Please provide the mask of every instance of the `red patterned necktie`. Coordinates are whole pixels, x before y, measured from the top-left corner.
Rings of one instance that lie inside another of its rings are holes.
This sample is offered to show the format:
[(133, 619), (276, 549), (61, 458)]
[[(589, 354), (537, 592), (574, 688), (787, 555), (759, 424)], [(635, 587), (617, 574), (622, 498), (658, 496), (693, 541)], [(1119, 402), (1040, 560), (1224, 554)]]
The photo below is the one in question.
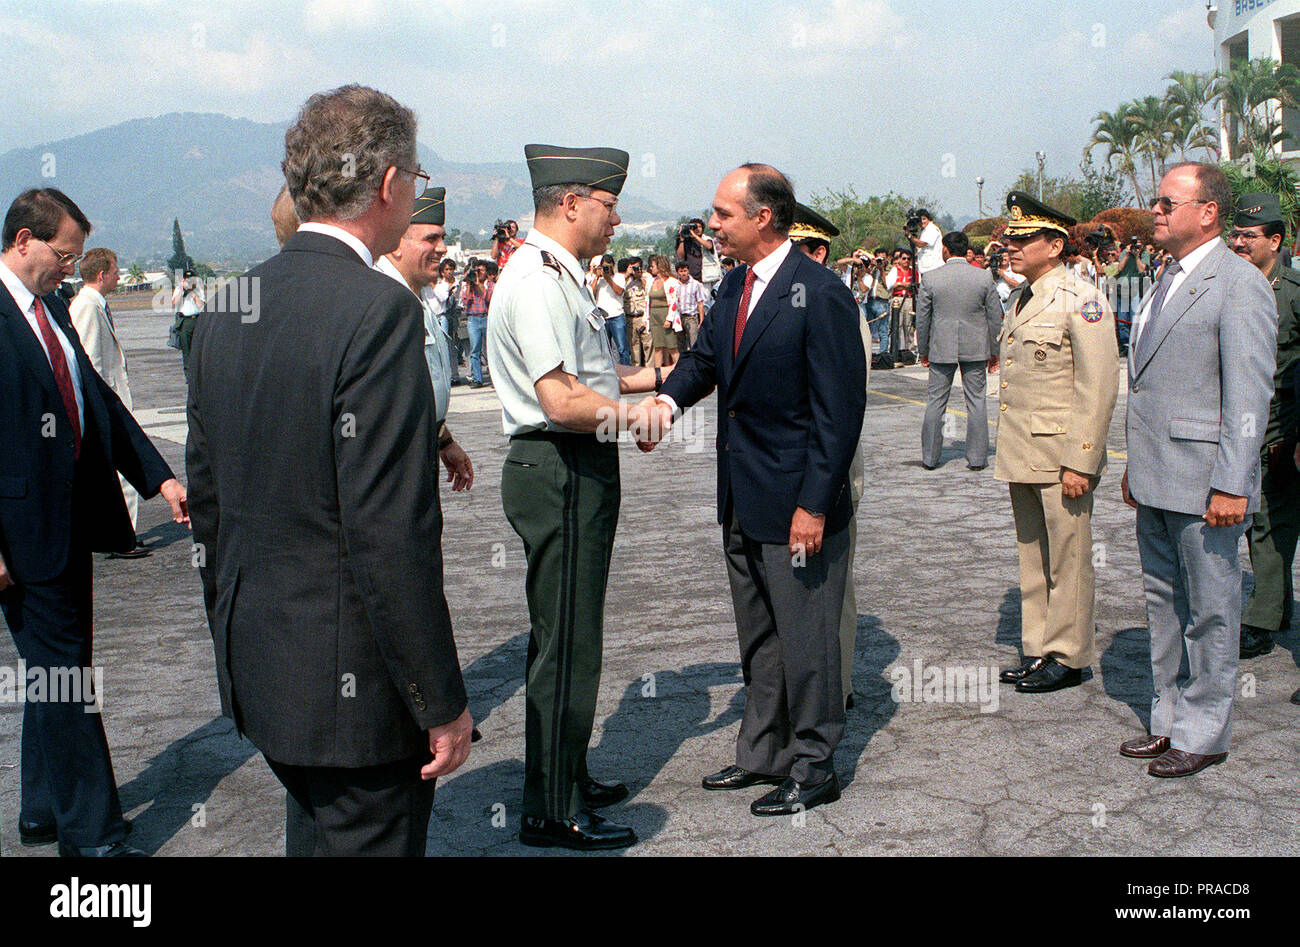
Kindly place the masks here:
[(36, 320), (46, 347), (52, 371), (67, 414), (70, 421), (73, 435), (74, 459), (79, 457), (81, 442), (81, 428), (73, 384), (62, 345), (50, 324), (40, 299), (36, 297), (34, 301)]
[(743, 290), (736, 318), (733, 349), (733, 359), (738, 356), (738, 352), (748, 316), (748, 309), (756, 276), (753, 268), (749, 267), (746, 274)]

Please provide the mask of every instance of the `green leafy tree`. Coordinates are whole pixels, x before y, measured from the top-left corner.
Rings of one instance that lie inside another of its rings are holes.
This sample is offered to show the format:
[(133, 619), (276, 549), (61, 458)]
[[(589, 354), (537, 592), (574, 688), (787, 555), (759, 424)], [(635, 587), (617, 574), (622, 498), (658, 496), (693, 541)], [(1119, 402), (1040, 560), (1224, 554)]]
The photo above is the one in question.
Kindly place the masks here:
[(1074, 216), (1080, 221), (1091, 221), (1098, 213), (1111, 208), (1127, 206), (1132, 201), (1132, 194), (1122, 176), (1109, 165), (1097, 166), (1090, 155), (1086, 155), (1079, 168), (1083, 179), (1079, 182), (1077, 212)]
[(1288, 232), (1295, 236), (1297, 219), (1300, 215), (1300, 175), (1292, 166), (1285, 164), (1267, 149), (1261, 146), (1239, 160), (1220, 164), (1231, 186), (1234, 204), (1243, 194), (1261, 192), (1273, 193), (1279, 195), (1283, 215), (1288, 227)]
[(859, 247), (873, 249), (877, 246), (910, 246), (903, 229), (908, 209), (925, 207), (942, 219), (937, 203), (933, 198), (922, 196), (910, 198), (894, 193), (859, 198), (851, 185), (842, 190), (831, 190), (811, 196), (811, 206), (829, 219), (842, 232), (831, 243), (830, 260), (840, 259)]
[(1131, 103), (1127, 117), (1128, 122), (1136, 131), (1133, 148), (1136, 154), (1146, 160), (1151, 176), (1151, 194), (1155, 193), (1158, 187), (1158, 170), (1175, 149), (1176, 124), (1165, 101), (1155, 95), (1148, 95)]
[(1262, 148), (1271, 148), (1292, 137), (1284, 130), (1283, 109), (1300, 108), (1300, 70), (1289, 64), (1280, 64), (1266, 57), (1237, 63), (1222, 80), (1221, 98), (1229, 129), (1235, 124), (1236, 135), (1229, 143), (1229, 161)]
[(194, 268), (194, 261), (188, 255), (186, 251), (183, 238), (178, 219), (174, 218), (173, 235), (173, 252), (168, 261), (168, 270), (172, 272)]
[(1179, 70), (1166, 77), (1171, 83), (1166, 90), (1164, 100), (1175, 129), (1173, 141), (1179, 152), (1181, 160), (1188, 161), (1188, 153), (1201, 149), (1217, 157), (1219, 150), (1219, 139), (1214, 127), (1207, 119), (1206, 112), (1223, 94), (1226, 79), (1218, 73), (1193, 73)]
[(1106, 149), (1105, 164), (1112, 166), (1131, 183), (1138, 204), (1144, 203), (1142, 190), (1137, 175), (1137, 165), (1136, 161), (1138, 131), (1129, 121), (1132, 109), (1132, 103), (1123, 103), (1113, 112), (1101, 111), (1093, 119), (1094, 126), (1093, 133), (1083, 152), (1087, 157), (1096, 148), (1103, 145)]

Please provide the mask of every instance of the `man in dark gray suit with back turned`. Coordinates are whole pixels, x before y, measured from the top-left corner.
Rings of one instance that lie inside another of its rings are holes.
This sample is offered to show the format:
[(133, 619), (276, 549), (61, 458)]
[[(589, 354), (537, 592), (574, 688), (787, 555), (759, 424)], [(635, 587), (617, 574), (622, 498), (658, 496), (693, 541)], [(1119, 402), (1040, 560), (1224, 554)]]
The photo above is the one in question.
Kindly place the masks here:
[(1137, 509), (1136, 531), (1147, 605), (1154, 693), (1148, 735), (1122, 743), (1123, 756), (1151, 760), (1147, 771), (1157, 777), (1185, 777), (1227, 758), (1242, 606), (1239, 542), (1260, 502), (1260, 451), (1267, 424), (1276, 361), (1277, 309), (1271, 285), (1254, 265), (1231, 252), (1220, 236), (1233, 204), (1228, 182), (1218, 166), (1188, 163), (1176, 166), (1163, 176), (1153, 204), (1155, 243), (1175, 257), (1138, 308), (1128, 359), (1129, 389), (1126, 424), (1128, 465), (1121, 484), (1125, 501)]
[(187, 456), (193, 524), (224, 712), (261, 751), (288, 792), (287, 855), (423, 855), (436, 777), (454, 771), (467, 757), (472, 727), (443, 591), (435, 404), (424, 354), (424, 321), (419, 301), (406, 286), (371, 268), (375, 258), (397, 248), (427, 176), (417, 167), (415, 115), (388, 96), (362, 86), (349, 86), (311, 97), (286, 135), (285, 176), (301, 225), (279, 254), (222, 289), (198, 320), (191, 362)]
[(918, 291), (916, 322), (920, 364), (929, 367), (927, 405), (922, 430), (922, 463), (928, 470), (938, 467), (943, 445), (942, 418), (947, 405), (954, 376), (960, 367), (967, 411), (966, 455), (969, 468), (978, 470), (986, 467), (988, 450), (988, 426), (986, 410), (986, 371), (996, 371), (999, 336), (1003, 311), (992, 275), (986, 270), (970, 265), (965, 258), (970, 243), (965, 233), (956, 230), (942, 236), (943, 265), (922, 275)]

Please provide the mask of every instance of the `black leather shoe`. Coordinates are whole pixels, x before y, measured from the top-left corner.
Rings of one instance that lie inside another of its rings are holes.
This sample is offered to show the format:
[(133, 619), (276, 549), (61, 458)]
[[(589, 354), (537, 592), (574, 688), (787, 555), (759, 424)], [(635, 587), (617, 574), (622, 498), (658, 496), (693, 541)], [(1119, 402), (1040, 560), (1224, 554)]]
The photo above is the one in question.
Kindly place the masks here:
[(57, 841), (57, 827), (52, 824), (47, 825), (42, 823), (19, 821), (19, 838), (22, 845), (30, 847), (51, 844)]
[(968, 464), (966, 468), (970, 471), (977, 472), (986, 469), (987, 464), (972, 465), (974, 464)]
[(567, 820), (553, 820), (537, 818), (525, 815), (522, 819), (520, 840), (523, 844), (536, 847), (563, 847), (581, 851), (601, 850), (622, 848), (635, 844), (638, 840), (633, 828), (609, 821), (594, 813), (584, 810)]
[(588, 809), (594, 809), (606, 807), (617, 803), (625, 799), (629, 794), (627, 787), (624, 783), (604, 784), (589, 776), (579, 784), (584, 807)]
[(147, 547), (143, 545), (138, 545), (128, 552), (112, 552), (108, 554), (106, 558), (111, 559), (139, 559), (151, 556), (151, 550)]
[(1016, 683), (1015, 690), (1021, 693), (1045, 693), (1080, 685), (1082, 681), (1082, 670), (1070, 668), (1057, 662), (1049, 657), (1042, 666)]
[(785, 778), (784, 776), (758, 774), (733, 765), (702, 779), (702, 787), (707, 790), (730, 790), (747, 788), (751, 786), (763, 784), (770, 785), (780, 785)]
[(147, 857), (144, 852), (130, 846), (124, 842), (117, 842), (106, 845), (94, 847), (77, 848), (60, 842), (58, 852), (60, 857), (102, 858), (117, 857)]
[(1004, 669), (999, 676), (999, 680), (1003, 683), (1014, 684), (1040, 668), (1044, 664), (1044, 659), (1040, 657), (1025, 656), (1020, 667)]
[(1290, 696), (1290, 702), (1296, 705), (1300, 705), (1300, 689), (1298, 689)]
[(1268, 630), (1249, 625), (1243, 624), (1240, 630), (1240, 659), (1248, 659), (1258, 657), (1270, 653), (1275, 647), (1271, 634)]
[(821, 783), (811, 786), (797, 783), (793, 778), (787, 778), (775, 789), (751, 803), (751, 813), (756, 816), (775, 816), (792, 815), (798, 811), (806, 811), (819, 805), (837, 801), (840, 797), (840, 787), (837, 775), (832, 774), (831, 778)]

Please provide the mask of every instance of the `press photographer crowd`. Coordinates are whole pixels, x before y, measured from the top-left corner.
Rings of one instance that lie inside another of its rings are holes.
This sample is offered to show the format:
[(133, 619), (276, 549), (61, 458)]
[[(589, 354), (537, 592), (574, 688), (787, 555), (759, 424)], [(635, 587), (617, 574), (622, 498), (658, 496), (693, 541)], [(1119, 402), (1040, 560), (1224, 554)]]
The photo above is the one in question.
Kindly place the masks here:
[[(94, 227), (73, 196), (51, 187), (23, 190), (8, 207), (0, 263), (0, 605), (24, 666), (50, 673), (92, 668), (92, 552), (144, 560), (152, 553), (136, 534), (140, 498), (164, 497), (174, 521), (193, 528), (194, 597), (209, 621), (221, 707), (286, 790), (288, 855), (424, 854), (437, 779), (461, 767), (477, 737), (455, 642), (444, 582), (441, 476), (455, 492), (474, 488), (474, 464), (453, 433), (452, 388), (492, 389), (464, 399), (501, 414), (501, 510), (523, 547), (528, 620), (520, 842), (585, 851), (633, 846), (638, 832), (597, 812), (629, 798), (624, 782), (598, 780), (586, 761), (597, 709), (607, 585), (621, 500), (619, 466), (665, 445), (686, 411), (713, 397), (717, 436), (716, 508), (744, 686), (738, 736), (699, 787), (717, 794), (761, 787), (748, 808), (754, 817), (793, 816), (841, 799), (835, 752), (846, 730), (858, 612), (854, 572), (870, 369), (927, 368), (918, 477), (942, 466), (945, 412), (958, 371), (965, 401), (965, 465), (1007, 485), (1019, 562), (1020, 658), (1001, 671), (999, 683), (1034, 700), (1086, 683), (1097, 652), (1092, 516), (1121, 385), (1125, 393), (1124, 470), (1105, 487), (1133, 509), (1149, 635), (1150, 729), (1109, 748), (1159, 778), (1186, 778), (1228, 759), (1238, 664), (1267, 654), (1291, 623), (1293, 558), (1300, 529), (1299, 278), (1283, 248), (1293, 227), (1275, 193), (1233, 195), (1218, 165), (1185, 161), (1166, 168), (1150, 206), (1151, 239), (1080, 222), (1023, 190), (1010, 190), (992, 233), (943, 232), (927, 206), (898, 220), (898, 241), (831, 252), (842, 233), (772, 165), (743, 163), (716, 183), (708, 217), (682, 222), (671, 254), (609, 255), (630, 156), (621, 149), (524, 145), (534, 204), (531, 229), (498, 220), (490, 250), (459, 265), (447, 256), (448, 192), (417, 165), (415, 113), (381, 91), (353, 84), (311, 96), (285, 134), (284, 185), (270, 212), (282, 250), (237, 278), (206, 286), (189, 270), (168, 297), (186, 385), (184, 485), (134, 418), (126, 357), (113, 323), (119, 263), (111, 249), (85, 247)], [(72, 701), (28, 699), (23, 708), (19, 829), (22, 843), (81, 857), (134, 856), (101, 715)], [(1255, 585), (1243, 606), (1238, 542), (1246, 536)], [(996, 451), (990, 443), (986, 388), (994, 382)], [(69, 304), (57, 290), (79, 272), (83, 285)]]

